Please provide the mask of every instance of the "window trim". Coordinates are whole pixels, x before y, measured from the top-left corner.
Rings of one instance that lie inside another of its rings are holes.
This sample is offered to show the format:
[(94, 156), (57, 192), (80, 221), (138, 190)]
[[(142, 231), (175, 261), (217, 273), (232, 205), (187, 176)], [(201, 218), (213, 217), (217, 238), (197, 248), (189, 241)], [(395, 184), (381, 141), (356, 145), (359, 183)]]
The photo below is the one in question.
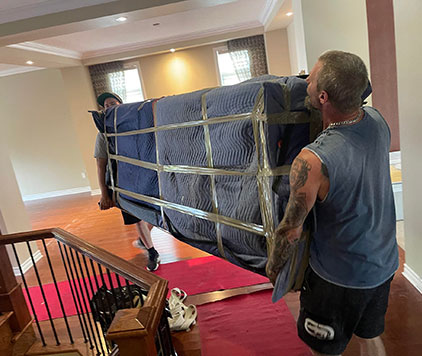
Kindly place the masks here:
[(139, 61), (127, 61), (129, 62), (124, 62), (123, 67), (124, 70), (137, 68), (141, 86), (142, 93), (143, 95), (144, 101), (148, 99), (147, 93), (146, 92), (142, 74), (141, 70), (140, 63)]
[(213, 48), (214, 54), (214, 60), (216, 68), (218, 82), (219, 86), (223, 86), (222, 82), (222, 78), (218, 62), (218, 52), (223, 53), (228, 53), (228, 50), (227, 46), (218, 46), (220, 47), (215, 47)]

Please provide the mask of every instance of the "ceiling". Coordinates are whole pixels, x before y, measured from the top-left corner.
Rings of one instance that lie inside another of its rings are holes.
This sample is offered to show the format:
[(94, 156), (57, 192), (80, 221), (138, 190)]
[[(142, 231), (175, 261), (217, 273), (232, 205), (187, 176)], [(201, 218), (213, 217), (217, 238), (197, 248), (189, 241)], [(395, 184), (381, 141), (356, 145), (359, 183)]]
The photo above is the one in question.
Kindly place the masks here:
[[(171, 48), (181, 49), (208, 43), (214, 43), (247, 35), (261, 34), (266, 30), (272, 30), (286, 27), (292, 18), (285, 15), (292, 8), (290, 0), (142, 0), (1, 0), (0, 15), (0, 76), (9, 75), (42, 68), (60, 68), (69, 66), (93, 64), (113, 60), (130, 58), (167, 51)], [(121, 22), (115, 21), (120, 17), (125, 17), (127, 21)], [(28, 59), (32, 61), (31, 65), (27, 64)]]

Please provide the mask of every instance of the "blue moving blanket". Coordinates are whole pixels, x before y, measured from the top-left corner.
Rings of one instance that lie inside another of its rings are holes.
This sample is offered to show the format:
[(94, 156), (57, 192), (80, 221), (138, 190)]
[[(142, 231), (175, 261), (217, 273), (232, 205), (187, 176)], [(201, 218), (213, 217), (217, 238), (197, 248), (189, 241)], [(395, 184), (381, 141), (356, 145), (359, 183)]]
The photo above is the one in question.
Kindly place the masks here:
[[(306, 113), (303, 105), (306, 94), (306, 81), (293, 77), (282, 78), (266, 76), (237, 85), (163, 98), (157, 102), (156, 121), (157, 126), (202, 120), (201, 96), (205, 94), (207, 115), (208, 119), (230, 115), (243, 114), (252, 112), (257, 102), (258, 95), (262, 90), (265, 117), (269, 117), (289, 111)], [(231, 262), (253, 271), (264, 274), (267, 257), (267, 247), (265, 237), (224, 224), (220, 225), (224, 257), (216, 242), (216, 226), (214, 222), (194, 217), (169, 209), (164, 209), (170, 223), (170, 229), (174, 236), (194, 246), (218, 256), (227, 258)], [(240, 120), (236, 121), (209, 125), (209, 132), (214, 168), (239, 170), (249, 174), (257, 171), (259, 161), (254, 136), (252, 120)], [(259, 194), (256, 175), (245, 176), (215, 175), (216, 198), (220, 215), (251, 223), (262, 224)], [(158, 132), (157, 139), (160, 164), (171, 164), (207, 167), (204, 126), (192, 127)], [(161, 174), (163, 199), (172, 202), (209, 212), (213, 211), (211, 187), (211, 180), (210, 176), (176, 173)], [(301, 148), (310, 142), (309, 123), (299, 124), (274, 124), (264, 124), (264, 132), (270, 168), (290, 164)], [(274, 227), (277, 226), (283, 215), (289, 194), (288, 177), (269, 177), (272, 193), (272, 203), (267, 201), (274, 215)]]
[[(94, 121), (98, 130), (102, 133), (118, 133), (149, 128), (154, 127), (153, 108), (153, 101), (148, 101), (141, 103), (137, 103), (127, 104), (111, 108), (106, 111), (106, 115), (98, 112), (93, 112)], [(131, 192), (158, 198), (159, 196), (158, 180), (156, 171), (145, 168), (121, 161), (112, 160), (113, 176), (115, 185), (123, 189)], [(154, 132), (140, 134), (107, 138), (109, 152), (114, 155), (118, 155), (133, 159), (152, 163), (156, 163), (156, 146)], [(139, 210), (132, 215), (142, 215), (141, 218), (157, 226), (161, 226), (161, 218), (158, 206), (142, 201), (120, 193), (117, 203), (119, 207), (129, 212), (133, 209)], [(107, 183), (111, 185), (111, 177), (108, 173)]]
[[(288, 170), (282, 175), (273, 172), (277, 167), (288, 166), (304, 146), (312, 140), (320, 129), (320, 121), (305, 109), (306, 81), (296, 77), (265, 76), (235, 85), (162, 98), (156, 101), (123, 105), (108, 109), (105, 115), (93, 114), (98, 130), (110, 134), (134, 131), (151, 127), (166, 127), (177, 124), (184, 127), (120, 136), (108, 136), (110, 154), (171, 167), (180, 166), (222, 169), (214, 175), (163, 170), (159, 174), (155, 171), (119, 160), (112, 160), (116, 186), (124, 190), (156, 198), (160, 197), (159, 181), (163, 201), (198, 210), (205, 213), (185, 214), (164, 204), (165, 227), (177, 238), (193, 246), (217, 256), (223, 257), (235, 264), (264, 275), (267, 258), (267, 242), (264, 233), (277, 226), (282, 218), (289, 197)], [(117, 196), (117, 202), (121, 208), (158, 226), (164, 226), (160, 216), (160, 206), (120, 192)], [(207, 214), (216, 214), (249, 225), (250, 229), (240, 229), (230, 224), (208, 220)], [(203, 119), (221, 121), (207, 125), (198, 125)], [(263, 209), (272, 217), (263, 223)], [(243, 175), (223, 174), (227, 171), (238, 171)], [(261, 232), (251, 232), (255, 226), (261, 226)], [(238, 119), (231, 121), (234, 114)]]

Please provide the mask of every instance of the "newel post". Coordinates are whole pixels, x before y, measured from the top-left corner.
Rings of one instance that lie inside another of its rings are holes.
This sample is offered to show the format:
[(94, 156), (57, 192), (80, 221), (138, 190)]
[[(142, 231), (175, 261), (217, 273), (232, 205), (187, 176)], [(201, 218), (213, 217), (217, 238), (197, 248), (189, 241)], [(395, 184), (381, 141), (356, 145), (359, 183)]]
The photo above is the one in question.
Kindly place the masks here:
[(157, 328), (154, 322), (157, 311), (155, 307), (143, 307), (140, 309), (128, 309), (118, 310), (107, 333), (107, 339), (114, 342), (118, 345), (120, 356), (152, 356), (157, 355), (157, 352), (155, 344), (155, 336)]

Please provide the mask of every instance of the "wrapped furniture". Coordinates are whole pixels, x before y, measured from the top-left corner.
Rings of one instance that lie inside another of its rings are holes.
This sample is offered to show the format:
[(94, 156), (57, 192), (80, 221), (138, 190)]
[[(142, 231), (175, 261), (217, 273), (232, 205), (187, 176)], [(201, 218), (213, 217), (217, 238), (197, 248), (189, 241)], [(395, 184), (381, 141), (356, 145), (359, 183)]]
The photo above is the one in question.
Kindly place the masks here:
[(281, 220), (289, 197), (289, 171), (292, 161), (304, 146), (315, 139), (321, 128), (320, 116), (307, 110), (304, 105), (307, 83), (298, 77), (277, 77), (268, 75), (231, 86), (201, 90), (196, 92), (112, 107), (105, 113), (93, 112), (94, 120), (99, 131), (107, 136), (109, 164), (109, 185), (118, 206), (131, 214), (167, 230), (178, 239), (249, 270), (265, 275), (267, 256), (267, 245), (271, 243), (274, 230)]

